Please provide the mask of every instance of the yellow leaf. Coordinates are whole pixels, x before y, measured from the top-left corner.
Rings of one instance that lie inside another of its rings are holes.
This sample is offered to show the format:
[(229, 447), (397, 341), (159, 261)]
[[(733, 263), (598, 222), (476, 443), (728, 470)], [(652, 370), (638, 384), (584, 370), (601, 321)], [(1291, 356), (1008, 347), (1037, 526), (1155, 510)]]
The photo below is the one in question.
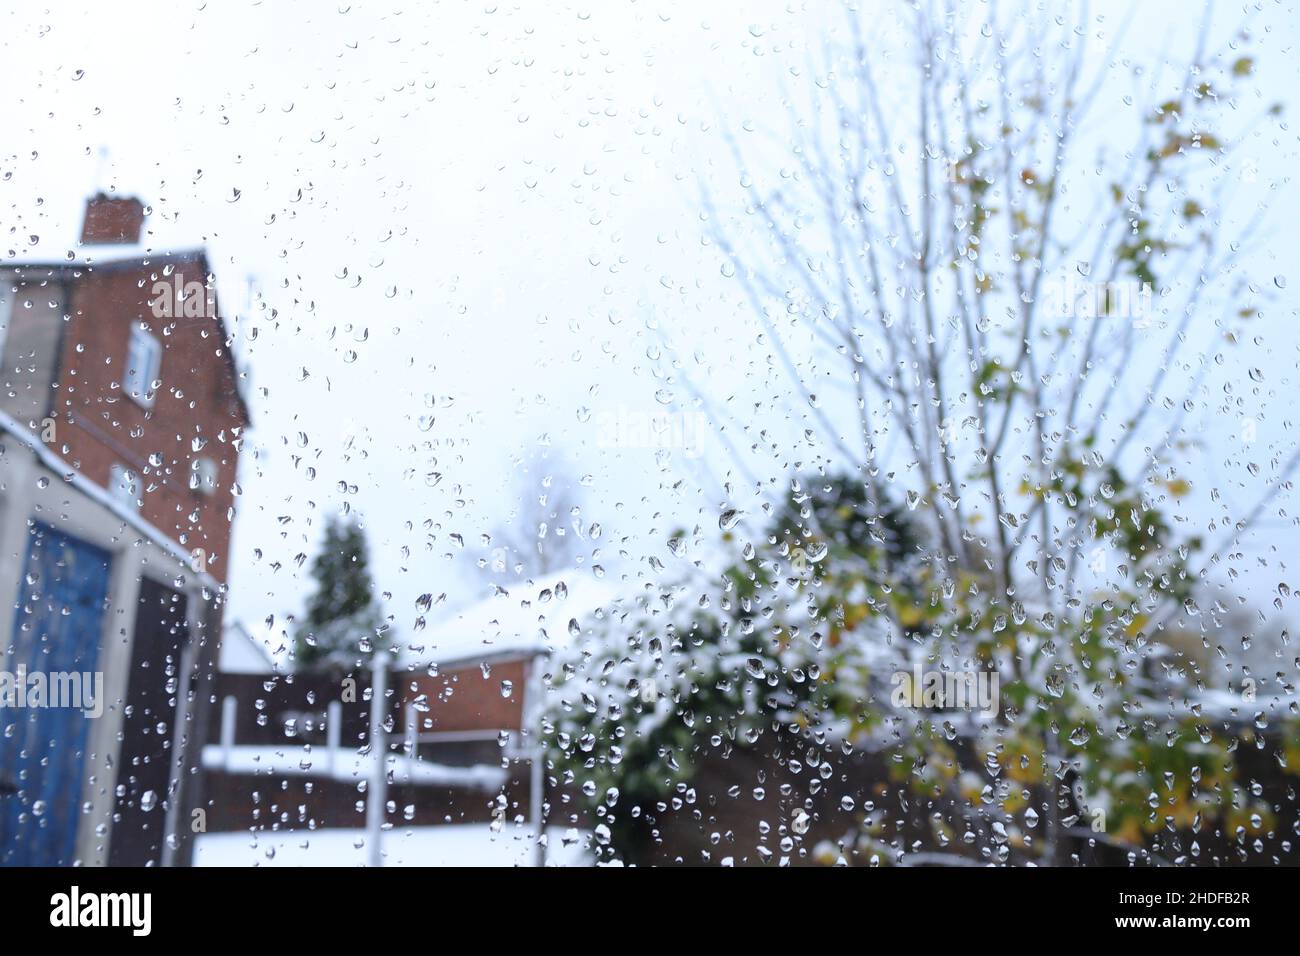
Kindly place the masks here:
[(908, 605), (899, 609), (899, 621), (905, 627), (911, 628), (919, 626), (924, 620), (924, 615), (920, 608), (913, 605)]

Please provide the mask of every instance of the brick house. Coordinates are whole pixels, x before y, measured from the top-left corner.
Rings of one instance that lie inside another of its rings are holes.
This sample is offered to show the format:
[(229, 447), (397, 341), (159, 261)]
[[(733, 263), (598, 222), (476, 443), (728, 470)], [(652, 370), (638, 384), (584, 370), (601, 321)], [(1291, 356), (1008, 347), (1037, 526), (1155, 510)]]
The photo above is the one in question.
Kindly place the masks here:
[[(497, 816), (536, 824), (542, 801), (542, 769), (532, 753), (540, 677), (551, 649), (548, 627), (567, 640), (569, 617), (582, 617), (611, 601), (611, 590), (584, 571), (571, 571), (520, 584), (468, 607), (398, 647), (382, 706), (392, 731), (387, 741), (388, 783), (383, 821), (398, 829), (489, 823)], [(260, 655), (240, 652), (252, 639), (245, 633), (231, 633), (222, 647), (221, 664), (212, 687), (217, 704), (206, 726), (201, 762), (202, 798), (210, 836), (274, 830), (324, 832), (341, 829), (358, 832), (366, 823), (365, 802), (358, 798), (358, 784), (373, 775), (370, 753), (370, 670), (283, 672)], [(203, 858), (209, 839), (203, 839), (198, 854)]]
[[(154, 251), (141, 243), (147, 211), (139, 201), (98, 195), (88, 202), (80, 243), (64, 260), (0, 259), (0, 612), (0, 726), (0, 786), (0, 865), (163, 864), (181, 862), (190, 831), (192, 740), (202, 738), (226, 579), (241, 435), (249, 420), (204, 249)], [(37, 706), (21, 697), (5, 699), (4, 674), (11, 688), (52, 674), (103, 675), (97, 715), (69, 706)]]
[[(393, 681), (401, 714), (400, 723), (407, 753), (442, 765), (500, 765), (503, 757), (515, 769), (496, 810), (509, 819), (524, 817), (538, 829), (547, 822), (546, 803), (553, 795), (534, 750), (545, 690), (542, 683), (551, 653), (570, 640), (571, 622), (615, 612), (624, 602), (611, 587), (586, 570), (571, 569), (534, 580), (522, 581), (466, 608), (403, 644), (398, 653)], [(485, 806), (479, 818), (488, 819)]]

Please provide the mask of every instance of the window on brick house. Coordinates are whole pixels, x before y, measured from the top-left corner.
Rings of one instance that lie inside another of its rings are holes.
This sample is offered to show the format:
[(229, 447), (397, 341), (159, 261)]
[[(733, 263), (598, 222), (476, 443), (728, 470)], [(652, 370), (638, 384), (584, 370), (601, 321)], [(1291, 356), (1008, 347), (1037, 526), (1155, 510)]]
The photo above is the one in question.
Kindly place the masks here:
[(161, 350), (161, 343), (141, 326), (134, 326), (131, 331), (126, 367), (122, 383), (123, 390), (134, 400), (147, 407), (153, 405), (154, 391), (160, 370)]
[(202, 457), (195, 460), (192, 464), (189, 488), (205, 495), (211, 495), (215, 492), (218, 482), (218, 467), (216, 461), (208, 457)]
[(118, 502), (133, 510), (139, 510), (140, 504), (140, 483), (138, 475), (126, 466), (115, 462), (111, 467), (110, 472), (109, 492)]

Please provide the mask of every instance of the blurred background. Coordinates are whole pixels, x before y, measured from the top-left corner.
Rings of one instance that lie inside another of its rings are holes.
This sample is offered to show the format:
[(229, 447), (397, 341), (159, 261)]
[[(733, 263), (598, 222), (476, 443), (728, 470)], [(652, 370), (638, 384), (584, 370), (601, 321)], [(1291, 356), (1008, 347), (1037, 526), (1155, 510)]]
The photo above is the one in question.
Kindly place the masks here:
[[(31, 487), (4, 517), (9, 671), (68, 646), (103, 673), (114, 732), (13, 719), (6, 862), (190, 863), (251, 863), (366, 861), (383, 823), (366, 809), (383, 777), (386, 862), (923, 862), (939, 856), (1088, 863), (1104, 851), (1185, 862), (1289, 862), (1296, 818), (1290, 775), (1293, 482), (1295, 136), (1286, 102), (1297, 81), (1294, 5), (1034, 4), (436, 4), (212, 2), (15, 8), (4, 15), (0, 219), (6, 292), (7, 487)], [(1002, 725), (891, 716), (890, 677), (966, 668), (1000, 673)], [(55, 591), (81, 541), (100, 577), (83, 599), (104, 613), (64, 631), (77, 594)], [(43, 751), (77, 754), (60, 780), (26, 776)], [(1173, 764), (1125, 750), (1128, 740), (1169, 734)], [(208, 326), (185, 325), (185, 283), (198, 280)], [(377, 648), (386, 653), (382, 706), (371, 706)], [(133, 756), (110, 751), (161, 714)], [(118, 787), (85, 776), (112, 764)], [(691, 836), (662, 837), (674, 814)], [(64, 833), (42, 850), (31, 834)]]

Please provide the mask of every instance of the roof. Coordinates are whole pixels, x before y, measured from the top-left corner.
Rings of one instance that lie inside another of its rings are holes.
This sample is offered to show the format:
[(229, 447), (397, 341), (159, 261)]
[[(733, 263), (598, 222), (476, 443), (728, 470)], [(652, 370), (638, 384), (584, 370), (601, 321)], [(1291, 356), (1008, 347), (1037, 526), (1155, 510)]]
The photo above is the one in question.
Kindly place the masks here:
[(201, 246), (162, 247), (145, 243), (103, 243), (79, 244), (68, 250), (63, 258), (51, 259), (41, 256), (17, 254), (0, 260), (0, 267), (19, 269), (25, 271), (50, 271), (74, 269), (80, 271), (103, 270), (134, 265), (203, 260), (206, 265), (206, 249)]
[[(198, 262), (204, 275), (212, 274), (206, 247), (186, 241), (171, 243), (161, 241), (147, 217), (143, 231), (145, 241), (134, 243), (83, 243), (78, 240), (63, 247), (47, 239), (38, 241), (35, 246), (21, 250), (10, 250), (8, 255), (0, 255), (0, 269), (14, 268), (30, 280), (33, 272), (60, 274), (69, 272), (90, 273), (135, 267), (148, 267), (180, 262)], [(213, 294), (216, 305), (216, 321), (220, 327), (221, 353), (230, 373), (235, 399), (244, 422), (251, 424), (251, 416), (240, 386), (240, 374), (235, 362), (220, 304), (219, 294), (214, 290)], [(50, 259), (51, 246), (65, 250), (59, 259)]]
[(264, 674), (269, 675), (275, 673), (274, 663), (266, 646), (253, 636), (241, 622), (235, 622), (223, 629), (223, 637), (218, 658), (218, 670), (223, 673), (242, 674)]
[(524, 580), (464, 609), (442, 623), (420, 632), (398, 646), (397, 662), (399, 666), (466, 664), (509, 657), (523, 657), (550, 652), (569, 642), (572, 630), (581, 630), (582, 622), (633, 606), (630, 599), (618, 594), (615, 588), (586, 569), (569, 569), (543, 577)]

